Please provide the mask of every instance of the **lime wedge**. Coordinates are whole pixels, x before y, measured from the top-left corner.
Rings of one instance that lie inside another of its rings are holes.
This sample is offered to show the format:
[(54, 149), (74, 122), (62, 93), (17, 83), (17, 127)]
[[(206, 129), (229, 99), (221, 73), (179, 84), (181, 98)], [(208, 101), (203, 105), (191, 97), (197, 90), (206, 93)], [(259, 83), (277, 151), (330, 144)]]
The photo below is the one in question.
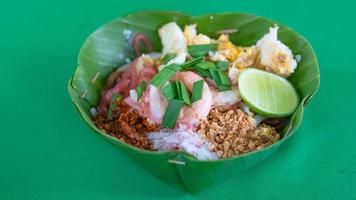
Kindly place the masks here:
[(286, 79), (271, 73), (264, 71), (250, 68), (242, 72), (239, 77), (238, 84), (241, 97), (248, 106), (255, 112), (263, 116), (268, 117), (280, 117), (287, 116), (293, 113), (297, 106), (299, 101), (298, 95), (292, 85)]

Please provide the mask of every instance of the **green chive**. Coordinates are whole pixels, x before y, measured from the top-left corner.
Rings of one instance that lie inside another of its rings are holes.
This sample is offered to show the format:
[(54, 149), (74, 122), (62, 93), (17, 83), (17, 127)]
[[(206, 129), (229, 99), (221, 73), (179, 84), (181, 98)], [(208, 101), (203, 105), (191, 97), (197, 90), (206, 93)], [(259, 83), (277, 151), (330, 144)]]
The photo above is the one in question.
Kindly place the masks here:
[(173, 99), (177, 97), (177, 90), (176, 86), (174, 82), (171, 82), (171, 83), (167, 85), (167, 86), (163, 88), (162, 92), (163, 94), (167, 99), (168, 100), (169, 100)]
[(180, 113), (181, 109), (183, 105), (183, 101), (182, 103), (181, 101), (172, 99), (173, 100), (170, 100), (165, 114), (162, 121), (161, 126), (163, 128), (170, 128), (170, 129), (174, 128), (175, 125)]
[(137, 98), (137, 102), (141, 97), (143, 92), (146, 88), (146, 83), (145, 81), (141, 81), (141, 82), (136, 88)]
[(193, 59), (192, 59), (185, 63), (181, 65), (182, 70), (183, 69), (187, 69), (197, 64), (197, 63), (201, 63), (199, 62), (203, 61), (203, 57), (198, 57)]
[(193, 68), (192, 71), (196, 72), (198, 74), (203, 77), (210, 77), (211, 79), (211, 76), (209, 70), (207, 70), (199, 68)]
[(218, 74), (217, 69), (211, 68), (209, 70), (211, 77), (216, 83), (216, 84), (220, 84), (220, 78)]
[(191, 100), (193, 104), (196, 101), (200, 100), (202, 97), (203, 88), (204, 84), (204, 80), (200, 80), (193, 83), (192, 95)]
[(231, 86), (228, 86), (220, 84), (221, 85), (218, 85), (219, 92), (220, 91), (226, 91), (231, 90)]
[(176, 64), (170, 64), (164, 68), (151, 79), (150, 82), (151, 84), (157, 86), (155, 87), (161, 88), (176, 72), (182, 69), (181, 66), (180, 66)]
[(171, 60), (176, 57), (176, 54), (174, 53), (168, 53), (170, 54), (166, 54), (161, 60), (164, 64), (166, 64)]
[(217, 44), (206, 44), (204, 45), (192, 45), (188, 46), (188, 50), (190, 55), (193, 57), (205, 56), (208, 52), (216, 49), (217, 48)]
[(172, 70), (176, 72), (181, 70), (183, 68), (179, 65), (177, 64), (169, 64), (171, 65), (166, 65), (168, 66), (164, 67)]
[(216, 66), (213, 62), (205, 61), (203, 62), (201, 62), (195, 65), (194, 68), (207, 69), (211, 68), (215, 68)]
[(178, 100), (182, 101), (183, 102), (182, 98), (181, 89), (180, 85), (178, 84), (180, 84), (179, 81), (174, 81), (171, 83), (173, 83), (176, 89), (177, 93), (177, 95), (175, 99)]
[(118, 98), (122, 98), (122, 95), (118, 93), (113, 93), (111, 97), (111, 99), (109, 109), (107, 115), (107, 119), (112, 120), (113, 109), (114, 110), (116, 106), (116, 101)]
[(216, 61), (215, 64), (219, 69), (226, 70), (228, 68), (229, 64), (229, 62), (227, 61)]
[(230, 80), (225, 80), (228, 79), (225, 74), (223, 70), (220, 69), (210, 68), (209, 71), (213, 80), (214, 80), (216, 84), (220, 91), (224, 91), (232, 89), (231, 88), (230, 86), (231, 86)]
[(226, 75), (224, 71), (225, 70), (220, 69), (219, 68), (218, 73), (220, 80), (221, 84), (227, 86), (231, 86), (231, 84), (230, 80)]
[(185, 85), (181, 82), (178, 82), (177, 80), (176, 85), (177, 91), (179, 100), (183, 101), (185, 104), (190, 105), (191, 105), (190, 96), (188, 91)]
[[(200, 62), (204, 59), (201, 57), (200, 56), (198, 61), (198, 58), (192, 59), (195, 61), (191, 63), (190, 63), (188, 67), (186, 65), (181, 68), (191, 70), (199, 74), (200, 76), (205, 77), (210, 77), (210, 72), (207, 70), (210, 68), (216, 68), (215, 64), (211, 62), (207, 61)], [(193, 65), (192, 65), (193, 63), (197, 63)]]

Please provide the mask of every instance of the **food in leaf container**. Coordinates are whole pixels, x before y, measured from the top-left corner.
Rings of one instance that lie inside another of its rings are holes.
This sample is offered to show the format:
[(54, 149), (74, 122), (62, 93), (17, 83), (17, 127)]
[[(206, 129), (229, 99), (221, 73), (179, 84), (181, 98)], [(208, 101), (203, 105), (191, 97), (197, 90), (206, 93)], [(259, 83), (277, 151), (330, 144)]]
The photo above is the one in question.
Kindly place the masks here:
[(182, 183), (185, 189), (196, 191), (228, 177), (235, 177), (241, 172), (264, 159), (272, 153), (295, 132), (302, 120), (305, 107), (319, 87), (319, 71), (314, 52), (306, 40), (297, 33), (285, 26), (264, 18), (248, 14), (230, 13), (193, 17), (178, 12), (162, 11), (146, 11), (131, 14), (108, 23), (93, 33), (84, 44), (79, 55), (78, 67), (68, 86), (69, 92), (76, 107), (87, 124), (101, 136), (106, 139), (162, 180), (173, 184)]
[[(250, 47), (241, 47), (229, 40), (229, 36), (223, 34), (217, 39), (210, 38), (203, 33), (197, 33), (197, 24), (186, 24), (183, 32), (176, 22), (169, 22), (160, 27), (157, 31), (160, 37), (163, 48), (162, 52), (149, 52), (145, 54), (137, 54), (137, 58), (130, 62), (126, 68), (122, 67), (112, 74), (120, 72), (111, 88), (106, 88), (102, 91), (101, 102), (96, 106), (97, 114), (93, 118), (95, 124), (106, 132), (119, 138), (128, 137), (132, 139), (128, 143), (137, 147), (154, 151), (164, 151), (171, 150), (187, 152), (199, 159), (206, 159), (210, 160), (236, 156), (252, 151), (266, 147), (280, 140), (280, 135), (273, 126), (263, 123), (260, 118), (266, 119), (274, 117), (288, 117), (296, 108), (298, 104), (298, 97), (292, 85), (284, 77), (288, 76), (296, 69), (296, 63), (290, 49), (276, 38), (278, 27), (274, 27), (254, 45)], [(127, 124), (127, 111), (140, 119)], [(152, 46), (148, 37), (140, 33), (139, 37), (145, 40), (149, 50)], [(254, 49), (252, 55), (246, 56), (248, 49)], [(245, 112), (243, 107), (249, 106), (250, 112)], [(250, 64), (241, 67), (242, 60)], [(139, 46), (139, 40), (135, 40), (134, 47)], [(230, 76), (232, 70), (239, 72)], [(144, 138), (138, 137), (135, 142), (135, 134)], [(268, 70), (264, 72), (255, 68)], [(217, 53), (220, 58), (215, 60)]]

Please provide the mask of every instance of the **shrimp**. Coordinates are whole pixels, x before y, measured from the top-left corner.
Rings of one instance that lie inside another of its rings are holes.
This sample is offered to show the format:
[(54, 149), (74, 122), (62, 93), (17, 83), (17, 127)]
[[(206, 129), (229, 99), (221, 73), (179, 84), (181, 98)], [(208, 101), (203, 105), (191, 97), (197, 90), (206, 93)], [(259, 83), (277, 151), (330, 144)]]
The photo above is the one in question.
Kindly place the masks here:
[[(147, 118), (156, 124), (161, 124), (163, 118), (167, 108), (168, 103), (164, 97), (163, 97), (158, 88), (150, 84), (147, 89), (142, 95), (141, 99), (137, 101), (130, 96), (125, 99), (125, 102), (128, 104), (141, 115)], [(212, 106), (212, 93), (208, 85), (204, 82), (202, 98), (194, 103), (190, 106), (184, 106), (180, 114), (176, 124), (176, 127), (181, 130), (195, 130), (201, 121), (205, 119), (208, 115)], [(203, 80), (203, 78), (196, 74), (192, 72), (178, 72), (173, 76), (172, 80), (179, 80), (186, 86), (189, 91), (192, 91), (193, 85), (195, 81)]]
[[(201, 121), (205, 119), (208, 115), (212, 106), (212, 93), (207, 83), (204, 81), (202, 96), (201, 100), (196, 101), (190, 106), (184, 106), (181, 111), (176, 124), (176, 128), (183, 130), (195, 130)], [(188, 71), (186, 72), (179, 72), (175, 74), (172, 78), (172, 80), (177, 80), (182, 82), (186, 86), (189, 91), (192, 91), (193, 85), (195, 81), (203, 80), (203, 78), (193, 72)]]
[(213, 100), (212, 98), (213, 103), (212, 107), (216, 108), (222, 111), (230, 110), (232, 109), (236, 109), (239, 105), (239, 103), (241, 100), (237, 87), (232, 87), (232, 90), (224, 91), (222, 91), (220, 92), (213, 88), (211, 88), (213, 95)]
[(140, 115), (145, 117), (150, 120), (155, 124), (161, 124), (161, 122), (165, 113), (168, 104), (164, 97), (161, 94), (158, 88), (153, 85), (149, 85), (147, 89), (143, 92), (142, 96), (139, 101), (137, 101), (130, 96), (125, 99), (125, 102), (132, 108), (137, 111)]

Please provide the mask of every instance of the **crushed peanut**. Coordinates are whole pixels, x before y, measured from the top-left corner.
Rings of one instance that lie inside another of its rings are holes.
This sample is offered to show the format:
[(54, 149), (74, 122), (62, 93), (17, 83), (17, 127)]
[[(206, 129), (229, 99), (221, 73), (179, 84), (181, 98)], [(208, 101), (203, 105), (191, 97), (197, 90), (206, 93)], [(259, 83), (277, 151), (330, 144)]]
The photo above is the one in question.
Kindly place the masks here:
[(230, 110), (226, 112), (219, 111), (218, 109), (212, 109), (207, 119), (201, 123), (197, 131), (213, 143), (212, 151), (216, 152), (220, 158), (226, 158), (261, 149), (276, 142), (280, 139), (280, 135), (276, 132), (274, 128), (264, 124), (261, 125), (256, 128), (254, 119), (239, 109), (235, 110)]

